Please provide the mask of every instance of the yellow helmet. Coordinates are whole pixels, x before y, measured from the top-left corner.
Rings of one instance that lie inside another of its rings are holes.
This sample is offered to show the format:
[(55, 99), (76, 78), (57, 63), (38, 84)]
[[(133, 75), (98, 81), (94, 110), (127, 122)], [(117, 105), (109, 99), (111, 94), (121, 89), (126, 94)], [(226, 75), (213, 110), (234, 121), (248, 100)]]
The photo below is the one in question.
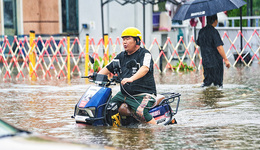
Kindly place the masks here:
[(127, 28), (122, 32), (121, 37), (129, 36), (134, 37), (139, 37), (140, 39), (141, 40), (142, 40), (142, 36), (141, 33), (137, 28), (133, 27), (129, 27)]

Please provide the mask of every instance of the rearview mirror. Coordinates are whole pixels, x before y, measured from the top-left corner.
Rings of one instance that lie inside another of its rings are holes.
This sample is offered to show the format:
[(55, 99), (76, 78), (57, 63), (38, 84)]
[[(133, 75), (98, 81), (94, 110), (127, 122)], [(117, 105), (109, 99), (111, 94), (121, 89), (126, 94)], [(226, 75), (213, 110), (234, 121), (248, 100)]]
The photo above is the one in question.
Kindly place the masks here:
[(94, 59), (90, 54), (89, 57), (89, 61), (92, 63), (90, 64), (94, 64)]

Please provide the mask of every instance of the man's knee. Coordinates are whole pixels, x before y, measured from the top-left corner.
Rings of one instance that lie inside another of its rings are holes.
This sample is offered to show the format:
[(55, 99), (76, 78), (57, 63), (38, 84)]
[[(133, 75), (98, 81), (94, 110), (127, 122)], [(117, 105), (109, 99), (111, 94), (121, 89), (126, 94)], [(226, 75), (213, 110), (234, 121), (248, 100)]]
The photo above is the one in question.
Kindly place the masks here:
[(144, 109), (143, 111), (137, 109), (134, 114), (134, 116), (138, 121), (143, 122), (148, 122), (152, 120), (154, 118), (150, 115), (152, 114), (149, 114), (149, 110), (148, 109)]

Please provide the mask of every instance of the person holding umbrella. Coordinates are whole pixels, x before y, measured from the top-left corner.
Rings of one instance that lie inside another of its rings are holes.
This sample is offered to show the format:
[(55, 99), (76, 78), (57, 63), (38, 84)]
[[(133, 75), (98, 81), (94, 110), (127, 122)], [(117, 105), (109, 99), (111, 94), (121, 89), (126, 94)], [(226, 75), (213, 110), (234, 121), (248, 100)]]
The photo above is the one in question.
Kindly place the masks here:
[(217, 26), (218, 22), (217, 14), (214, 15), (206, 17), (207, 21), (207, 25), (199, 31), (198, 40), (197, 38), (196, 44), (200, 46), (202, 58), (202, 63), (204, 70), (204, 78), (203, 82), (202, 87), (206, 87), (211, 85), (213, 82), (214, 86), (217, 86), (221, 88), (223, 87), (223, 74), (224, 70), (223, 63), (223, 59), (227, 68), (231, 67), (230, 66), (230, 63), (226, 56), (223, 46), (224, 45), (219, 33), (215, 28)]
[[(227, 68), (228, 67), (229, 69), (230, 65), (223, 48), (223, 43), (218, 32), (215, 28), (218, 23), (217, 15), (216, 14), (220, 12), (236, 9), (241, 7), (247, 3), (243, 0), (189, 0), (182, 5), (176, 13), (173, 18), (173, 20), (184, 20), (198, 17), (207, 16), (207, 26), (200, 30), (199, 35), (197, 42), (201, 49), (202, 59), (202, 64), (204, 68), (204, 76), (205, 78), (202, 86), (208, 86), (212, 84), (222, 87), (223, 85), (223, 58)], [(242, 26), (240, 26), (241, 32), (242, 30)], [(239, 16), (242, 18), (242, 15)], [(196, 33), (193, 34), (196, 35)], [(242, 43), (241, 46), (242, 48)]]

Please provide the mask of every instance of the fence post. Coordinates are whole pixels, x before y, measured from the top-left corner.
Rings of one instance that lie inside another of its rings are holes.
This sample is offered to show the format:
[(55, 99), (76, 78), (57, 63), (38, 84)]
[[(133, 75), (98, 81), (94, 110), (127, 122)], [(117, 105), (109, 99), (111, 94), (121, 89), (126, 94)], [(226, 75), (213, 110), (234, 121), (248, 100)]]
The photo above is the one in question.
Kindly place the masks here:
[(68, 68), (67, 75), (68, 81), (70, 81), (70, 35), (67, 35), (67, 58), (68, 56), (67, 63), (67, 70)]
[[(162, 56), (164, 55), (161, 55), (159, 60), (160, 62), (160, 66), (159, 67), (162, 74), (163, 71), (162, 62), (163, 64)], [(159, 56), (160, 54), (163, 50), (163, 46), (162, 45), (159, 49)]]
[(88, 76), (88, 72), (89, 68), (88, 63), (89, 65), (89, 34), (86, 34), (86, 44), (85, 59), (85, 76)]
[(34, 50), (35, 44), (34, 40), (35, 38), (35, 31), (31, 30), (29, 35), (30, 37), (29, 36), (30, 40), (30, 44), (31, 48), (29, 53), (29, 57), (31, 64), (30, 62), (29, 69), (29, 74), (31, 78), (32, 81), (35, 81), (36, 80), (36, 76), (34, 70), (36, 62), (35, 48)]
[(105, 59), (104, 63), (105, 61), (105, 67), (108, 63), (109, 59), (109, 54), (108, 41), (108, 34), (104, 34), (104, 44), (105, 48), (106, 52), (105, 50), (105, 54), (104, 57), (105, 55), (104, 61)]

